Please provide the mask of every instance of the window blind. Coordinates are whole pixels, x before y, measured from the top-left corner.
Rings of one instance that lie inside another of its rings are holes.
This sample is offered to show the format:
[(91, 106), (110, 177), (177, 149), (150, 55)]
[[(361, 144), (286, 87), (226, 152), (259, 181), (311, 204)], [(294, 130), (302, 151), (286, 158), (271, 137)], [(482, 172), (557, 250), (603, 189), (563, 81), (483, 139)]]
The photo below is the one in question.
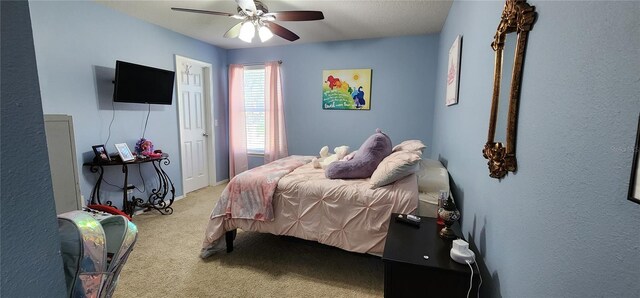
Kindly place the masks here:
[(265, 70), (264, 66), (247, 66), (244, 70), (244, 86), (245, 108), (245, 116), (247, 143), (247, 151), (251, 154), (264, 154), (265, 138), (265, 93)]

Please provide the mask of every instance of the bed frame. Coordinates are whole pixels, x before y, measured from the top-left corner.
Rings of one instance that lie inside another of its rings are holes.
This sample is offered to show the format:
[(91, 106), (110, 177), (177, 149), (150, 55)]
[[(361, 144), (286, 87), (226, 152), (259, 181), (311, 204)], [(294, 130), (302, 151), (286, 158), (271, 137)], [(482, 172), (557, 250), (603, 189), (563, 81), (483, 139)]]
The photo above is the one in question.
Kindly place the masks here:
[(233, 241), (235, 240), (237, 233), (237, 229), (235, 229), (231, 231), (227, 231), (225, 234), (226, 249), (227, 253), (229, 253), (233, 251)]

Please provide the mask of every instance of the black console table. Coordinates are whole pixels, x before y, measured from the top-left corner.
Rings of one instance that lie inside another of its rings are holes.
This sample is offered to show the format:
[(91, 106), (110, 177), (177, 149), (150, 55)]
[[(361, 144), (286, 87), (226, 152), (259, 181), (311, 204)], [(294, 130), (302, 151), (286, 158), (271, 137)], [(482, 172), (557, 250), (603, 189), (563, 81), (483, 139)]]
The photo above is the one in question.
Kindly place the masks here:
[[(122, 162), (120, 159), (112, 160), (108, 162), (96, 161), (84, 163), (84, 166), (88, 166), (92, 173), (99, 173), (98, 179), (91, 193), (91, 204), (103, 204), (100, 199), (100, 190), (103, 179), (104, 171), (104, 166), (121, 166), (124, 174), (123, 199), (123, 211), (130, 216), (133, 216), (136, 207), (140, 207), (148, 210), (154, 209), (165, 215), (174, 213), (171, 206), (175, 198), (175, 188), (170, 178), (162, 168), (162, 164), (166, 165), (170, 165), (169, 155), (164, 153), (159, 157), (150, 157), (142, 159), (138, 158), (129, 162)], [(159, 184), (158, 189), (154, 188), (146, 201), (133, 195), (129, 201), (127, 190), (128, 180), (128, 169), (130, 165), (136, 165), (140, 166), (145, 163), (151, 163), (155, 170)], [(112, 201), (106, 201), (103, 205), (114, 207)], [(168, 202), (164, 200), (169, 192), (171, 192), (171, 196)]]

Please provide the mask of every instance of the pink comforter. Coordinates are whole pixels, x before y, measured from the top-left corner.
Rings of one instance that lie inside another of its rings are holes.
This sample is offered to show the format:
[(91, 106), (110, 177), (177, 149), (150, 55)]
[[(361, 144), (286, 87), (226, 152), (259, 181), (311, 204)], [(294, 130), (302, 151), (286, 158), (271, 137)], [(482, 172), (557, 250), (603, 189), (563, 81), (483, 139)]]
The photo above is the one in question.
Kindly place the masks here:
[(323, 169), (316, 169), (310, 163), (296, 169), (280, 179), (273, 198), (274, 221), (261, 221), (250, 219), (234, 219), (221, 216), (209, 219), (205, 233), (201, 254), (203, 258), (225, 249), (224, 233), (238, 228), (243, 230), (292, 236), (341, 248), (348, 251), (382, 255), (391, 213), (414, 213), (418, 204), (418, 188), (415, 173), (386, 186), (371, 190), (369, 179), (327, 179)]
[(261, 221), (272, 221), (274, 217), (273, 210), (272, 199), (280, 178), (297, 168), (310, 162), (313, 157), (307, 156), (294, 156), (283, 158), (275, 161), (239, 174), (232, 179), (224, 190), (218, 202), (212, 212), (211, 218), (224, 216), (228, 219), (249, 219)]

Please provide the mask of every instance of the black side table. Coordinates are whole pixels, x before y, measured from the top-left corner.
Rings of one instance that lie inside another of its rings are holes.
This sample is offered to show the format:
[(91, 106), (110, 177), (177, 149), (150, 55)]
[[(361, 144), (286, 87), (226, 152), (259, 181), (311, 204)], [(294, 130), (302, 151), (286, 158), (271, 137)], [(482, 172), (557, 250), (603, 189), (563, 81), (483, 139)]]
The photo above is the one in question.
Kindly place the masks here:
[[(123, 212), (132, 217), (137, 207), (149, 210), (153, 209), (157, 210), (164, 215), (173, 213), (173, 209), (171, 206), (175, 198), (175, 188), (171, 180), (162, 167), (163, 164), (170, 165), (169, 155), (163, 152), (162, 156), (142, 159), (138, 158), (130, 162), (123, 162), (119, 159), (115, 159), (107, 162), (96, 161), (84, 163), (84, 166), (88, 166), (92, 173), (100, 173), (91, 194), (91, 204), (103, 204), (114, 207), (111, 201), (102, 202), (100, 198), (100, 190), (103, 179), (104, 171), (104, 167), (109, 166), (120, 166), (124, 175), (123, 189)], [(151, 190), (151, 193), (146, 201), (133, 195), (130, 200), (127, 193), (128, 177), (128, 166), (134, 164), (139, 166), (146, 163), (151, 163), (156, 173), (159, 186)], [(164, 200), (170, 191), (171, 196), (168, 202)]]
[[(450, 250), (452, 246), (452, 240), (446, 240), (439, 237), (438, 233), (442, 226), (438, 226), (435, 218), (421, 217), (422, 221), (419, 228), (396, 221), (397, 214), (393, 214), (390, 222), (383, 255), (385, 269), (384, 297), (467, 297), (471, 275), (471, 270), (467, 264), (460, 264), (450, 259)], [(479, 275), (474, 264), (473, 288), (470, 296), (475, 297), (478, 289)], [(462, 234), (458, 222), (452, 227), (459, 238)], [(428, 259), (423, 258), (428, 255)]]

